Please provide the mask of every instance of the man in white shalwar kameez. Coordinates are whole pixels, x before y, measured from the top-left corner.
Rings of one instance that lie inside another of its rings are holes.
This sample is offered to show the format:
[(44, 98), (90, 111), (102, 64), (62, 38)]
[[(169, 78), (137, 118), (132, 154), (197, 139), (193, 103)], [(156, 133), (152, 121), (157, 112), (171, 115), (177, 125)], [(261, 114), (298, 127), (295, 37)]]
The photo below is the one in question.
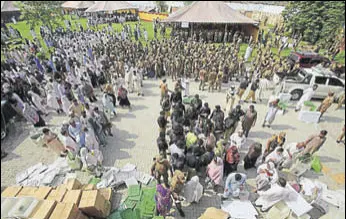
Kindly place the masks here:
[(183, 77), (182, 83), (183, 83), (182, 85), (184, 89), (184, 97), (188, 97), (189, 95), (189, 88), (190, 84), (189, 79), (185, 77), (184, 79)]
[(300, 110), (303, 106), (305, 101), (310, 101), (313, 96), (314, 96), (315, 92), (318, 87), (318, 86), (319, 85), (315, 84), (311, 87), (306, 89), (303, 94), (299, 101), (297, 103), (295, 110), (296, 112)]
[(128, 70), (125, 74), (125, 82), (128, 90), (131, 94), (133, 91), (133, 68), (131, 67), (130, 66)]
[(136, 93), (137, 91), (138, 96), (143, 96), (143, 94), (141, 84), (141, 78), (139, 74), (138, 75), (137, 71), (134, 71), (133, 73), (134, 89)]
[(279, 178), (278, 183), (275, 184), (271, 186), (271, 188), (266, 191), (258, 191), (259, 196), (260, 197), (256, 200), (255, 205), (261, 207), (261, 211), (267, 211), (271, 207), (282, 200), (288, 199), (289, 198), (289, 194), (290, 192), (286, 180), (282, 178)]
[(61, 108), (57, 100), (58, 99), (58, 95), (57, 95), (55, 90), (53, 86), (53, 83), (49, 82), (46, 86), (47, 94), (47, 106), (59, 112), (61, 111)]

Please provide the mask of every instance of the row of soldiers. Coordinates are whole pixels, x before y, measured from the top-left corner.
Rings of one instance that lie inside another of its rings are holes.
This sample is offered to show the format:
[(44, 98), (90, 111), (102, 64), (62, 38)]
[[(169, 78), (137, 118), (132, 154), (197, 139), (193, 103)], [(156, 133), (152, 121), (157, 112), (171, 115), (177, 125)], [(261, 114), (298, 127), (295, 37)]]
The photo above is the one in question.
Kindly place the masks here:
[[(245, 37), (244, 33), (238, 30), (231, 30), (227, 31), (217, 30), (197, 30), (192, 32), (192, 37), (193, 41), (201, 42), (216, 43), (236, 43), (238, 39), (241, 42), (248, 41), (250, 37)], [(191, 31), (188, 29), (173, 29), (171, 33), (171, 37), (173, 38), (177, 37), (182, 40), (187, 41), (191, 36)]]

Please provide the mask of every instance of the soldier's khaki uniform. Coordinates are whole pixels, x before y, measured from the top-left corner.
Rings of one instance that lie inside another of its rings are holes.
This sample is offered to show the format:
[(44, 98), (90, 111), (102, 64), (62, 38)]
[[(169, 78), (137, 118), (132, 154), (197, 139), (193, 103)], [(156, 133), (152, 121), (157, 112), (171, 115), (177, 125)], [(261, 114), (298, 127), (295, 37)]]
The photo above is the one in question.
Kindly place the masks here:
[(208, 80), (209, 85), (208, 88), (209, 93), (210, 91), (211, 89), (213, 92), (217, 76), (216, 70), (214, 67), (210, 73)]

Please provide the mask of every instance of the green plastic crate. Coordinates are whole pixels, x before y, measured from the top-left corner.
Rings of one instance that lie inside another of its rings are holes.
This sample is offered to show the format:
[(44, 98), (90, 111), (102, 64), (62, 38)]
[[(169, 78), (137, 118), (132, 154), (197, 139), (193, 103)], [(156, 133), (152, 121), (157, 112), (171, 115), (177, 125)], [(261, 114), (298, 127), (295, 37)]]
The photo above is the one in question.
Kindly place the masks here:
[(308, 111), (316, 111), (317, 107), (313, 102), (309, 101), (305, 101), (304, 104), (304, 106), (309, 107), (310, 107), (310, 110)]

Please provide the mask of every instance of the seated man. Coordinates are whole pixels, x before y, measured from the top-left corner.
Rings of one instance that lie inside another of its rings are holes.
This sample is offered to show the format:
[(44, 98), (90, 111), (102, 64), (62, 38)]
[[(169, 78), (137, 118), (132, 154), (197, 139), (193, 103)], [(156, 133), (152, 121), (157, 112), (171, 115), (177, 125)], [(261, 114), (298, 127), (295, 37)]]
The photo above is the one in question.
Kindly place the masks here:
[(304, 142), (300, 142), (302, 143), (291, 143), (284, 146), (283, 159), (279, 166), (280, 169), (284, 168), (288, 168), (289, 169), (297, 157), (297, 156), (305, 147)]
[(85, 135), (83, 131), (82, 133), (82, 128), (80, 123), (75, 122), (74, 118), (73, 120), (72, 118), (69, 123), (68, 131), (70, 136), (78, 143), (79, 143), (81, 147), (84, 147), (85, 145)]
[(227, 199), (231, 194), (234, 197), (238, 197), (240, 192), (240, 191), (245, 184), (247, 178), (245, 174), (239, 173), (232, 173), (228, 175), (225, 184), (225, 188), (224, 193), (222, 197), (223, 199)]
[(282, 161), (283, 157), (283, 153), (284, 149), (282, 147), (278, 147), (266, 157), (265, 160), (266, 163), (270, 161), (271, 161), (276, 165), (274, 166), (278, 166), (281, 161)]
[(273, 162), (272, 161), (268, 161), (270, 162), (262, 164), (258, 167), (257, 172), (256, 183), (257, 191), (264, 191), (268, 190), (271, 186), (272, 185), (276, 183), (278, 179), (278, 173)]
[(274, 205), (282, 200), (287, 199), (289, 196), (289, 191), (286, 185), (287, 183), (285, 179), (281, 178), (279, 178), (278, 183), (274, 184), (271, 188), (266, 191), (260, 191), (258, 192), (259, 196), (255, 203), (256, 206), (261, 207), (261, 211), (266, 211)]
[(230, 141), (230, 145), (235, 146), (240, 150), (242, 148), (246, 141), (246, 138), (243, 133), (243, 130), (240, 130), (236, 133), (232, 134), (232, 135), (229, 140)]

